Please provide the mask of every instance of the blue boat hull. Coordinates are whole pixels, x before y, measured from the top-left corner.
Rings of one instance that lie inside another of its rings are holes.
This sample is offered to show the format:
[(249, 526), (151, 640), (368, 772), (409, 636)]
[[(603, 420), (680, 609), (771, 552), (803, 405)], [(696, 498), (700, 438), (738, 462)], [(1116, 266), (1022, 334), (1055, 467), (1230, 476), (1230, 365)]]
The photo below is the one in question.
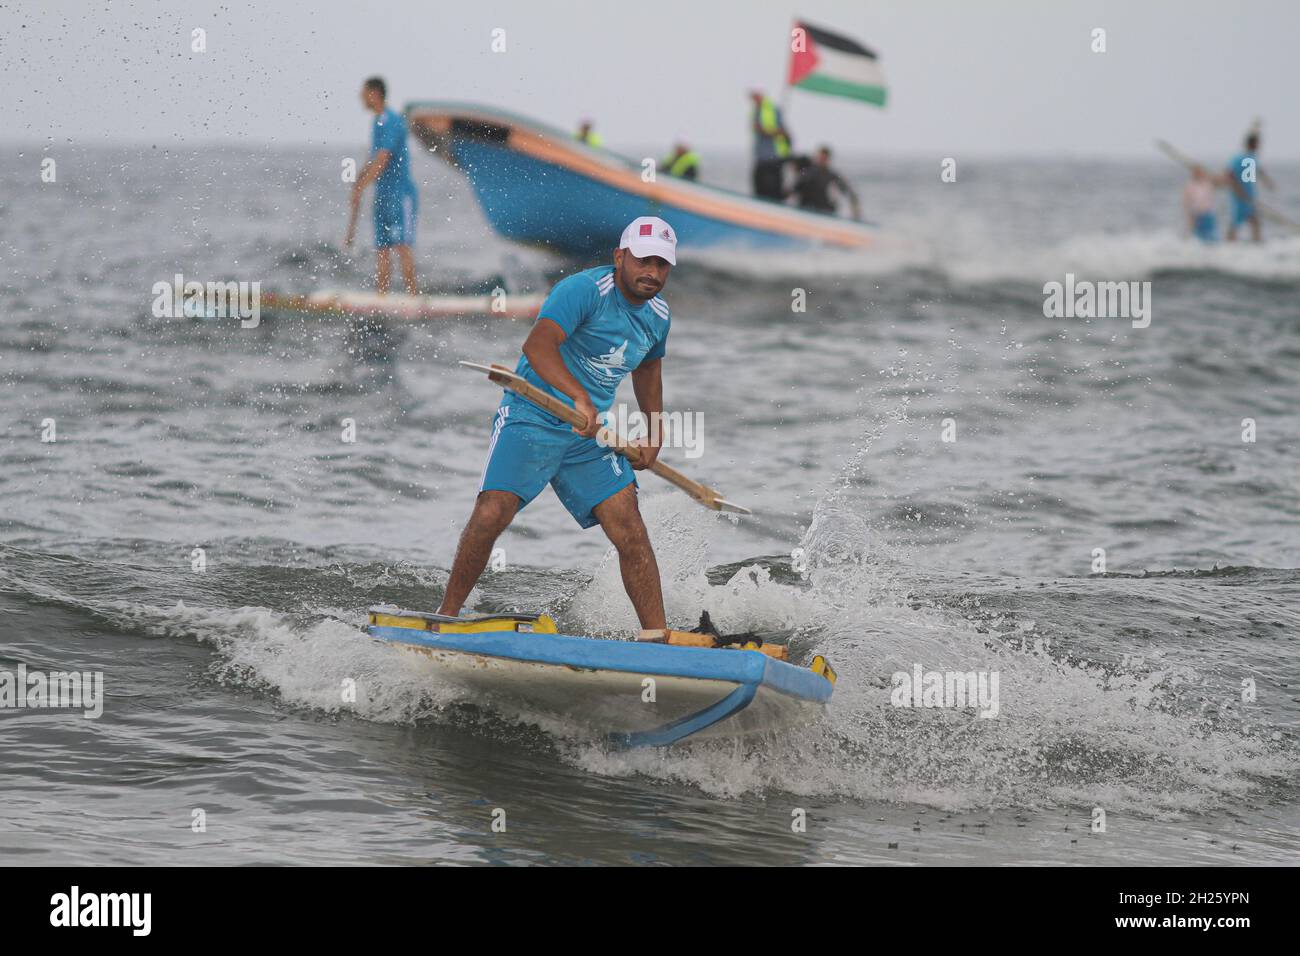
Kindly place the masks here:
[(590, 148), (555, 130), (499, 110), (462, 104), (416, 103), (406, 107), (411, 131), (425, 146), (465, 174), (493, 230), (508, 239), (584, 258), (612, 251), (626, 223), (641, 215), (657, 215), (669, 220), (678, 234), (679, 247), (796, 248), (819, 244), (865, 249), (878, 243), (876, 226), (839, 219), (664, 175), (647, 184), (642, 178), (640, 165), (607, 151)]

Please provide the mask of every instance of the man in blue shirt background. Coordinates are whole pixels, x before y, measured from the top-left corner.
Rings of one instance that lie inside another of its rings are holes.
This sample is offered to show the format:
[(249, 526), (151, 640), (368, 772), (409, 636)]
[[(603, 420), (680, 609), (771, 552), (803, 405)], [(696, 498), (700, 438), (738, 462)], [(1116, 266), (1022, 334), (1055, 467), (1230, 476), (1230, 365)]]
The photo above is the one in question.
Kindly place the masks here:
[(638, 507), (635, 469), (649, 466), (658, 456), (663, 432), (651, 427), (644, 461), (636, 466), (595, 439), (602, 417), (612, 407), (619, 383), (630, 374), (640, 412), (650, 418), (663, 414), (661, 367), (671, 322), (670, 310), (660, 294), (675, 263), (677, 238), (671, 226), (659, 217), (638, 217), (624, 229), (613, 263), (571, 274), (553, 286), (528, 337), (515, 373), (583, 413), (587, 425), (580, 430), (509, 390), (494, 415), (492, 434), (474, 509), (460, 540), (439, 613), (456, 616), (486, 565), (495, 541), (517, 514), (550, 484), (563, 505), (583, 529), (599, 524), (618, 552), (623, 582), (641, 625), (640, 640), (665, 641), (665, 612), (657, 562)]
[(412, 249), (418, 209), (418, 196), (410, 171), (406, 121), (400, 113), (386, 107), (386, 86), (380, 77), (370, 77), (363, 85), (361, 96), (364, 106), (376, 114), (372, 130), (372, 150), (370, 158), (353, 187), (346, 245), (352, 246), (362, 196), (365, 188), (373, 182), (375, 186), (374, 209), (375, 242), (377, 250), (377, 288), (380, 293), (388, 293), (391, 273), (390, 249), (395, 249), (400, 259), (407, 293), (413, 295), (418, 293)]
[(1272, 180), (1258, 166), (1257, 153), (1260, 139), (1258, 131), (1254, 128), (1245, 138), (1244, 151), (1231, 158), (1226, 177), (1230, 191), (1229, 227), (1227, 233), (1228, 241), (1236, 240), (1237, 227), (1248, 223), (1251, 230), (1251, 238), (1258, 242), (1262, 238), (1259, 211), (1256, 201), (1259, 181), (1274, 189)]

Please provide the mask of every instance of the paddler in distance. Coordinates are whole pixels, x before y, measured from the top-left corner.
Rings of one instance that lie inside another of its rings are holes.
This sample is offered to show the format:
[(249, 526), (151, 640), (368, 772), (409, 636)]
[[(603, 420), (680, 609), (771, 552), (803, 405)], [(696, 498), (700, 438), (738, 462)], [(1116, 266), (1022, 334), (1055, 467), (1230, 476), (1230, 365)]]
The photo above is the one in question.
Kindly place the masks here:
[(1217, 241), (1217, 223), (1214, 210), (1215, 202), (1215, 189), (1218, 183), (1203, 166), (1196, 165), (1191, 168), (1191, 174), (1184, 188), (1183, 195), (1183, 207), (1187, 220), (1189, 233), (1203, 242), (1211, 243)]
[(349, 248), (353, 243), (362, 195), (367, 186), (374, 182), (374, 223), (377, 254), (376, 284), (379, 292), (384, 295), (389, 291), (391, 267), (390, 250), (396, 250), (401, 263), (407, 294), (418, 294), (412, 248), (414, 243), (418, 203), (418, 194), (410, 172), (406, 121), (400, 114), (386, 106), (386, 85), (380, 77), (371, 77), (364, 82), (361, 93), (362, 102), (375, 116), (372, 131), (372, 150), (370, 158), (353, 186), (349, 222), (345, 242)]
[(1257, 242), (1261, 240), (1261, 226), (1257, 201), (1258, 183), (1262, 183), (1270, 189), (1274, 188), (1273, 180), (1258, 165), (1257, 153), (1260, 143), (1259, 127), (1257, 122), (1245, 138), (1243, 151), (1232, 158), (1225, 172), (1231, 195), (1227, 241), (1235, 241), (1238, 227), (1248, 224), (1251, 232), (1251, 238)]
[[(676, 233), (668, 223), (657, 217), (638, 217), (624, 229), (613, 263), (566, 276), (551, 289), (525, 342), (514, 373), (570, 405), (587, 418), (581, 431), (508, 390), (496, 413), (474, 509), (461, 536), (439, 613), (456, 617), (489, 560), (495, 542), (517, 513), (550, 484), (563, 505), (583, 529), (599, 524), (618, 553), (623, 583), (640, 622), (639, 640), (663, 641), (668, 635), (657, 561), (638, 507), (636, 476), (627, 458), (596, 441), (600, 418), (612, 406), (619, 383), (630, 373), (640, 412), (652, 420), (663, 411), (661, 367), (671, 322), (669, 307), (660, 295), (675, 264)], [(647, 449), (642, 469), (659, 457), (661, 434), (655, 427), (641, 444)]]

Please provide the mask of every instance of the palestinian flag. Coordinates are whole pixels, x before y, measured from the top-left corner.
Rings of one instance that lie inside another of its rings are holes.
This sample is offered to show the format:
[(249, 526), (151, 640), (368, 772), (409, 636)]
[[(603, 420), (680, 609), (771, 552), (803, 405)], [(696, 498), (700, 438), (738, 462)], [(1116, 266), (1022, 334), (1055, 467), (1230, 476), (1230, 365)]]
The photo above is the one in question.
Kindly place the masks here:
[(883, 75), (879, 68), (876, 54), (853, 39), (809, 24), (799, 20), (795, 25), (804, 34), (792, 33), (792, 50), (788, 78), (789, 85), (810, 91), (846, 97), (881, 106), (885, 105), (887, 92)]

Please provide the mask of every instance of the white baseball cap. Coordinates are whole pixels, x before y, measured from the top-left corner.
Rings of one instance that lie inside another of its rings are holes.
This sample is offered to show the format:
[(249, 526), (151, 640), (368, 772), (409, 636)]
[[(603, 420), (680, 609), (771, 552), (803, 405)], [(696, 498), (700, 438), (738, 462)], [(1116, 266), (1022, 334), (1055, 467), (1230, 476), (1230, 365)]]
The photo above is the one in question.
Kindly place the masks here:
[(628, 249), (639, 258), (659, 256), (675, 266), (675, 250), (677, 239), (675, 232), (666, 221), (658, 217), (642, 216), (632, 221), (623, 231), (619, 247)]

